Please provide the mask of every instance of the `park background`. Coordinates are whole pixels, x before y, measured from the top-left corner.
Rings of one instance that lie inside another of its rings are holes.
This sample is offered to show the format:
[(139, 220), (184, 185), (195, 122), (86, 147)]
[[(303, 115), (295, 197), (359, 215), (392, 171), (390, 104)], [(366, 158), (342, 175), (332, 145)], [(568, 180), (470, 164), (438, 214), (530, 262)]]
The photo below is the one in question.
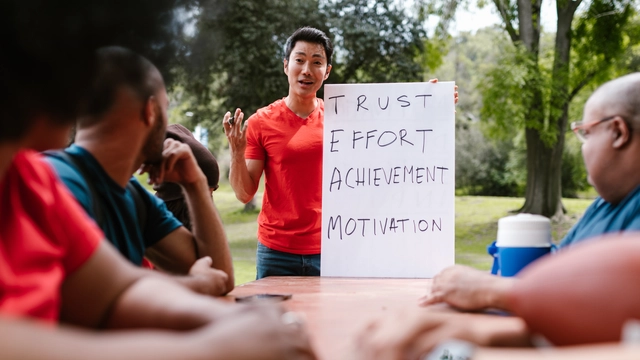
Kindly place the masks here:
[(485, 248), (495, 238), (498, 218), (521, 211), (545, 215), (552, 219), (554, 240), (559, 241), (597, 195), (589, 185), (578, 142), (569, 129), (570, 121), (581, 120), (583, 103), (598, 85), (622, 75), (640, 70), (640, 19), (637, 0), (492, 0), (164, 0), (176, 4), (160, 44), (155, 44), (144, 54), (161, 68), (170, 97), (169, 122), (185, 124), (208, 146), (221, 165), (221, 186), (213, 195), (222, 216), (232, 251), (238, 284), (255, 279), (256, 220), (261, 204), (262, 186), (253, 201), (245, 206), (236, 199), (228, 183), (228, 148), (221, 124), (223, 113), (240, 107), (247, 117), (261, 107), (287, 95), (288, 84), (282, 68), (283, 46), (288, 36), (300, 26), (314, 26), (326, 32), (334, 42), (333, 70), (326, 83), (370, 83), (426, 81), (432, 78), (457, 82), (460, 95), (456, 116), (456, 262), (487, 270), (491, 262)]

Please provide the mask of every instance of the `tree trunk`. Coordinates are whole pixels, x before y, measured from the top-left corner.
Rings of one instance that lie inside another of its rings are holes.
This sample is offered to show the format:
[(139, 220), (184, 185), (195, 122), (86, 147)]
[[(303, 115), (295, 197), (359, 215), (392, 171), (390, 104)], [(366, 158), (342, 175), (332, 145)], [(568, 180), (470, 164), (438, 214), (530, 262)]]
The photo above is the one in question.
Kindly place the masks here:
[(520, 210), (520, 212), (538, 214), (549, 217), (556, 215), (558, 209), (562, 210), (561, 198), (558, 193), (560, 189), (559, 183), (560, 175), (555, 166), (551, 166), (556, 146), (550, 147), (542, 140), (538, 131), (534, 129), (528, 128), (525, 130), (527, 149), (527, 183), (524, 206)]
[[(525, 196), (525, 205), (518, 211), (551, 217), (562, 211), (560, 191), (562, 146), (564, 146), (564, 141), (551, 145), (543, 139), (541, 131), (538, 127), (530, 126), (525, 129), (525, 135), (527, 150), (527, 180)], [(544, 124), (543, 98), (541, 88), (530, 89), (533, 93), (532, 100), (526, 117), (542, 128)], [(560, 163), (556, 163), (557, 154), (560, 153)]]
[(553, 217), (562, 216), (564, 210), (562, 204), (561, 180), (562, 158), (564, 148), (569, 104), (571, 99), (569, 93), (569, 66), (571, 42), (571, 25), (575, 11), (581, 1), (558, 0), (557, 5), (557, 12), (558, 16), (553, 69), (552, 74), (552, 84), (549, 115), (545, 125), (554, 130), (555, 140), (552, 145), (545, 143), (536, 129), (526, 128), (527, 152), (527, 186), (524, 207), (519, 211)]
[(541, 0), (517, 0), (518, 8), (519, 32), (519, 39), (532, 56), (534, 56), (537, 63), (539, 49), (540, 33), (540, 24)]
[(527, 182), (525, 196), (525, 205), (518, 211), (537, 214), (547, 215), (550, 210), (549, 202), (549, 178), (552, 177), (549, 161), (552, 149), (545, 144), (540, 132), (544, 127), (544, 103), (541, 86), (539, 82), (539, 65), (538, 67), (540, 32), (540, 0), (518, 0), (519, 40), (529, 54), (531, 62), (528, 71), (528, 79), (525, 83), (525, 87), (531, 95), (530, 102), (527, 107), (525, 136), (527, 149)]

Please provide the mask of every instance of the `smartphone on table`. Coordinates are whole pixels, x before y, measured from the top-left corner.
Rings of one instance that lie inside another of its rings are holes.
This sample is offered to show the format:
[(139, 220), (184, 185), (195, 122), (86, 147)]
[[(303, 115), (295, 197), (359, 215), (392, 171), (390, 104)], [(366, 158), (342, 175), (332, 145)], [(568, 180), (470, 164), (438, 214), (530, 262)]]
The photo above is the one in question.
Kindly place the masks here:
[(235, 300), (237, 302), (248, 302), (269, 301), (277, 302), (280, 301), (284, 301), (289, 299), (293, 296), (290, 294), (269, 294), (263, 293), (265, 294), (255, 294), (253, 295), (236, 297)]

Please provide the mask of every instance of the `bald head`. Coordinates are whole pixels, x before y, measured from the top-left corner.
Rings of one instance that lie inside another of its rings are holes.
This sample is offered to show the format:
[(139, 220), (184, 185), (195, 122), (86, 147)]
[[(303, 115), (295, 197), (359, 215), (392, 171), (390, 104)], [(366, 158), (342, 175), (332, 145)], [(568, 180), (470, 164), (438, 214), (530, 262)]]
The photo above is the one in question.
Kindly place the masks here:
[(97, 71), (90, 88), (88, 104), (86, 110), (77, 125), (81, 128), (92, 125), (113, 106), (116, 100), (117, 93), (121, 88), (125, 87), (133, 91), (136, 97), (143, 103), (165, 86), (161, 74), (153, 64), (142, 56), (128, 49), (114, 46), (102, 48), (97, 51)]
[(640, 138), (636, 134), (640, 128), (640, 73), (633, 73), (608, 82), (597, 89), (589, 99), (585, 105), (583, 117), (588, 137), (582, 146), (582, 152), (590, 182), (604, 200), (613, 204), (617, 204), (640, 185)]
[(628, 75), (615, 79), (604, 84), (597, 89), (588, 100), (588, 104), (593, 108), (601, 109), (609, 116), (614, 115), (618, 115), (624, 118), (636, 130), (640, 125), (640, 73), (633, 73)]

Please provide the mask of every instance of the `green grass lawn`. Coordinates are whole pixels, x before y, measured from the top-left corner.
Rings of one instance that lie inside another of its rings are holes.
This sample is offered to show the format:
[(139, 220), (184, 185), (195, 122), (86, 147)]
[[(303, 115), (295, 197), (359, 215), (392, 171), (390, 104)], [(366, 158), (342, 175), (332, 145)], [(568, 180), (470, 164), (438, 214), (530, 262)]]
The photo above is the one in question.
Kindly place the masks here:
[[(524, 202), (523, 198), (458, 196), (455, 203), (456, 219), (455, 239), (456, 243), (456, 263), (468, 265), (479, 269), (486, 270), (490, 269), (492, 259), (486, 253), (486, 246), (495, 239), (498, 219), (512, 214), (510, 212), (521, 207)], [(247, 213), (242, 212), (244, 205), (237, 200), (232, 190), (228, 184), (221, 184), (220, 188), (214, 193), (214, 200), (221, 214), (229, 240), (234, 262), (236, 285), (255, 280), (255, 260), (257, 224), (256, 220), (258, 211)], [(566, 218), (552, 224), (554, 241), (559, 241), (577, 220), (593, 199), (566, 199), (562, 202), (567, 210)], [(258, 206), (262, 197), (262, 192), (257, 193)]]
[[(233, 191), (228, 183), (222, 183), (218, 189), (213, 194), (215, 204), (220, 212), (227, 234), (233, 258), (236, 284), (240, 284), (255, 280), (256, 275), (255, 260), (256, 262), (257, 232), (257, 221), (258, 211), (254, 211), (249, 213), (243, 212), (244, 204), (237, 200)], [(262, 191), (256, 195), (256, 199), (260, 204), (262, 197)]]

